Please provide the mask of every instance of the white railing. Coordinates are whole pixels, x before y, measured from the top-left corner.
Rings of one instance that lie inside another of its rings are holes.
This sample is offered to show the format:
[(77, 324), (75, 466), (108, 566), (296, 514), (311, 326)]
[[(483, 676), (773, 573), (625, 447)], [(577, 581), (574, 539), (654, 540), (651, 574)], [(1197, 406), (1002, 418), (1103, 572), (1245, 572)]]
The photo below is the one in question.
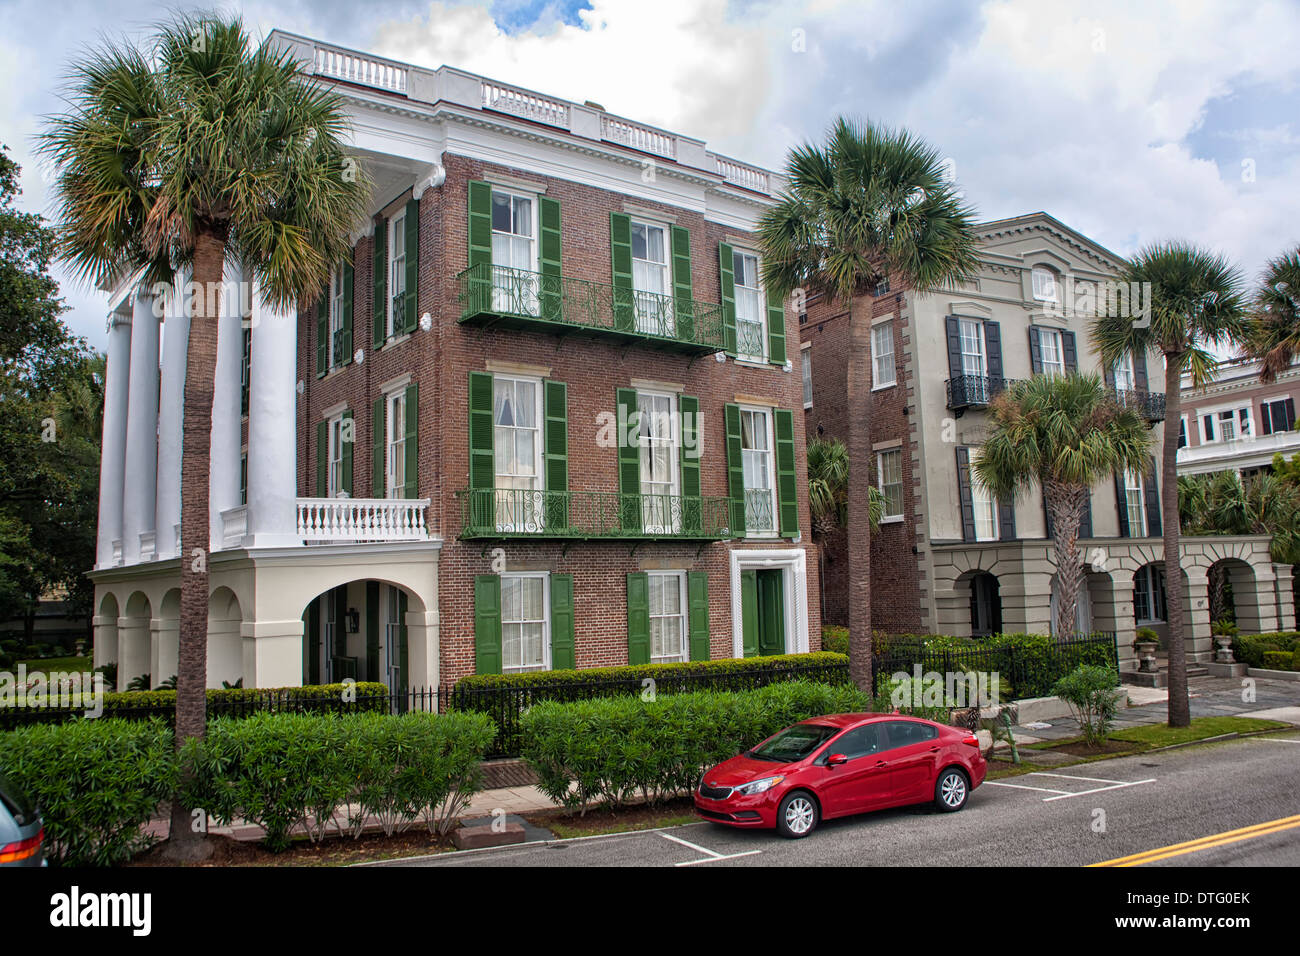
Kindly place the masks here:
[(403, 94), (407, 91), (408, 68), (402, 64), (376, 57), (359, 55), (351, 51), (317, 44), (314, 51), (314, 72), (318, 75)]
[(652, 128), (604, 115), (602, 119), (602, 138), (606, 141), (617, 143), (631, 148), (669, 158), (676, 158), (676, 141), (674, 136)]
[(727, 182), (749, 189), (761, 192), (768, 193), (770, 188), (768, 174), (765, 170), (722, 157), (717, 155), (716, 159), (717, 171)]
[(297, 535), (307, 542), (325, 542), (398, 541), (422, 540), (428, 537), (425, 514), (431, 499), (299, 498), (297, 502)]
[(544, 97), (519, 89), (484, 81), (481, 83), (482, 107), (522, 117), (531, 120), (566, 129), (569, 127), (569, 107), (563, 101)]
[(156, 556), (156, 533), (153, 531), (145, 531), (139, 533), (140, 551), (140, 558), (141, 562), (145, 562), (154, 560)]
[(222, 526), (222, 549), (238, 548), (242, 545), (243, 539), (248, 532), (248, 510), (246, 504), (221, 512)]

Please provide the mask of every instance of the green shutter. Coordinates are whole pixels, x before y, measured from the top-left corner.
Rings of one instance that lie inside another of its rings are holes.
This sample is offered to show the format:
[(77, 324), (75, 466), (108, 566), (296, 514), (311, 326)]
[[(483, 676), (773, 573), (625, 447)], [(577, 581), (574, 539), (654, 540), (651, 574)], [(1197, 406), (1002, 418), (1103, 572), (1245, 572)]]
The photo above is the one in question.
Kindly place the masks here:
[(671, 243), (673, 288), (676, 324), (676, 336), (680, 339), (691, 341), (695, 340), (695, 324), (691, 266), (690, 233), (686, 228), (673, 226), (671, 230)]
[(734, 404), (726, 404), (724, 416), (728, 480), (728, 491), (731, 501), (731, 520), (730, 537), (737, 538), (745, 536), (745, 504), (740, 407)]
[(561, 206), (559, 200), (544, 196), (539, 198), (539, 232), (540, 302), (542, 318), (553, 321), (561, 319), (562, 285), (562, 249)]
[(404, 406), (404, 481), (403, 498), (418, 498), (418, 384), (412, 384), (406, 388)]
[(410, 333), (416, 330), (418, 295), (420, 201), (412, 199), (407, 201), (404, 221), (405, 231), (405, 289), (403, 297), (403, 314), (400, 318), (403, 332)]
[(689, 639), (690, 661), (710, 660), (708, 578), (707, 572), (689, 572), (687, 578), (689, 625)]
[(550, 579), (551, 627), (551, 660), (552, 670), (576, 668), (574, 625), (573, 588), (573, 576), (569, 574), (551, 574)]
[(387, 219), (380, 217), (375, 225), (373, 252), (373, 288), (372, 315), (372, 346), (379, 349), (384, 343), (386, 338), (387, 256), (386, 244), (388, 225)]
[(703, 522), (701, 491), (698, 420), (699, 416), (699, 400), (695, 397), (683, 395), (679, 397), (680, 432), (682, 445), (679, 456), (680, 463), (683, 527), (685, 531), (701, 531)]
[[(485, 272), (492, 262), (491, 194), (492, 190), (491, 184), (481, 181), (470, 181), (468, 185), (468, 267), (483, 266)], [(484, 275), (485, 280), (491, 278)]]
[(386, 399), (382, 395), (374, 401), (372, 421), (372, 497), (377, 498), (384, 498), (386, 493)]
[(767, 290), (768, 357), (771, 364), (784, 365), (787, 360), (784, 306), (783, 298), (773, 290)]
[[(342, 490), (346, 492), (349, 497), (353, 497), (353, 453), (355, 441), (355, 423), (352, 410), (343, 411), (340, 433), (342, 464)], [(350, 441), (348, 435), (352, 436)]]
[(616, 417), (619, 430), (618, 454), (621, 528), (626, 532), (639, 532), (642, 528), (642, 510), (640, 465), (639, 430), (630, 427), (638, 413), (637, 392), (633, 389), (620, 389), (616, 391), (617, 412)]
[(614, 324), (615, 329), (630, 330), (635, 326), (633, 295), (631, 232), (631, 218), (627, 214), (611, 212), (610, 217)]
[(493, 489), (495, 481), (493, 398), (493, 377), (490, 373), (469, 372), (469, 448), (470, 452), (469, 481), (471, 489)]
[(565, 383), (547, 380), (543, 382), (545, 430), (544, 435), (544, 469), (546, 500), (545, 514), (548, 528), (567, 528), (567, 493), (568, 488), (567, 433), (567, 389)]
[(734, 249), (729, 243), (719, 243), (720, 278), (720, 293), (723, 316), (725, 347), (726, 351), (734, 355), (737, 347), (736, 332), (736, 314), (734, 268)]
[(642, 572), (627, 573), (628, 650), (628, 665), (648, 664), (650, 659), (648, 575)]
[(317, 340), (316, 363), (316, 373), (319, 378), (326, 374), (328, 363), (328, 338), (329, 334), (328, 321), (328, 292), (323, 292), (317, 302)]
[(786, 409), (776, 409), (774, 413), (775, 452), (779, 521), (779, 533), (785, 537), (793, 537), (799, 534), (798, 509), (793, 417), (793, 411)]
[(501, 589), (499, 576), (494, 574), (476, 575), (474, 585), (475, 607), (475, 671), (480, 674), (491, 673), (501, 673), (502, 661), (501, 618)]
[(320, 605), (321, 598), (317, 597), (309, 604), (306, 613), (306, 627), (308, 638), (308, 684), (313, 685), (320, 685), (320, 646), (321, 638)]
[(335, 354), (336, 362), (340, 365), (346, 365), (352, 362), (353, 344), (353, 308), (354, 268), (349, 251), (349, 257), (343, 261), (341, 320), (340, 345), (341, 355)]
[(759, 609), (757, 571), (751, 569), (740, 571), (742, 607), (742, 657), (758, 656), (759, 651)]
[(385, 675), (379, 673), (380, 602), (378, 581), (367, 581), (365, 590), (366, 624), (365, 659), (365, 679), (371, 681), (382, 681)]
[(318, 422), (316, 433), (316, 497), (325, 497), (328, 493), (328, 422)]

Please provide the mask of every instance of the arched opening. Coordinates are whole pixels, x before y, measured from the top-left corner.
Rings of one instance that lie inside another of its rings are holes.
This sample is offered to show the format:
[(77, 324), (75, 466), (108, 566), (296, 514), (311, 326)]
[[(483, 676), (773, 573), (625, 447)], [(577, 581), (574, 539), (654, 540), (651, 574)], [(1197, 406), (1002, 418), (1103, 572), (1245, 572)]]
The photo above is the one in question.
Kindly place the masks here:
[(243, 653), (241, 635), (243, 616), (239, 600), (231, 589), (221, 586), (212, 593), (209, 602), (208, 636), (207, 645), (207, 683), (209, 687), (242, 686), (243, 676)]
[(1259, 630), (1260, 611), (1253, 570), (1248, 563), (1238, 558), (1224, 558), (1214, 562), (1207, 571), (1208, 596), (1211, 625), (1236, 625), (1247, 632)]
[(105, 592), (100, 602), (93, 624), (93, 663), (96, 668), (109, 665), (116, 665), (119, 657), (117, 622), (120, 614), (118, 602), (114, 594), (110, 592)]
[(164, 595), (152, 626), (150, 670), (153, 686), (157, 687), (160, 683), (178, 675), (180, 590), (174, 587)]
[(1094, 632), (1094, 610), (1095, 599), (1101, 595), (1094, 593), (1104, 585), (1099, 579), (1108, 576), (1094, 574), (1085, 569), (1081, 573), (1076, 599), (1075, 617), (1072, 627), (1061, 627), (1058, 621), (1059, 595), (1058, 576), (1054, 575), (1052, 579), (1050, 599), (1050, 615), (1052, 634), (1056, 636), (1087, 635)]
[(152, 608), (148, 596), (137, 590), (127, 600), (122, 616), (118, 620), (118, 690), (146, 690), (152, 688), (155, 675), (150, 674), (150, 625), (152, 617)]
[(971, 637), (983, 637), (1002, 632), (1002, 608), (997, 577), (989, 572), (980, 571), (963, 577), (969, 588)]
[(424, 610), (421, 602), (405, 588), (385, 581), (363, 579), (340, 584), (318, 595), (308, 603), (303, 613), (304, 630), (302, 668), (303, 685), (324, 685), (349, 679), (385, 684), (394, 695), (417, 684), (411, 662), (411, 637), (408, 614)]

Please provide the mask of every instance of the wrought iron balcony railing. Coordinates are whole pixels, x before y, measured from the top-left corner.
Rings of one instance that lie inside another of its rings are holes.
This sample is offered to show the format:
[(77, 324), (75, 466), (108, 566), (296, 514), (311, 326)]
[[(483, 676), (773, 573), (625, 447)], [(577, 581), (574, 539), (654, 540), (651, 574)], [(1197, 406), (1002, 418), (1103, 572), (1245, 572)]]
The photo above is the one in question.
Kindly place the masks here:
[(459, 297), (462, 307), (460, 321), (500, 323), (518, 327), (546, 327), (558, 331), (578, 331), (655, 344), (670, 350), (705, 353), (724, 350), (727, 346), (722, 306), (693, 299), (616, 288), (609, 284), (494, 265), (477, 264), (459, 274)]
[(692, 497), (677, 495), (625, 495), (620, 493), (575, 491), (555, 492), (542, 490), (497, 488), (461, 490), (456, 495), (461, 504), (461, 538), (535, 537), (554, 538), (645, 538), (726, 539), (730, 536), (729, 521), (730, 498), (723, 497)]
[(1139, 412), (1145, 421), (1152, 424), (1166, 420), (1166, 397), (1164, 393), (1157, 393), (1145, 391), (1116, 389), (1115, 396), (1121, 404), (1133, 408)]
[(760, 358), (764, 357), (766, 353), (766, 346), (762, 323), (742, 320), (738, 319), (736, 323), (737, 337), (736, 354), (743, 357)]
[(776, 527), (773, 503), (773, 491), (769, 489), (745, 489), (745, 513), (746, 533), (752, 535), (777, 531)]
[(947, 408), (960, 411), (967, 408), (987, 406), (995, 396), (1014, 383), (1012, 380), (984, 375), (964, 375), (947, 380)]

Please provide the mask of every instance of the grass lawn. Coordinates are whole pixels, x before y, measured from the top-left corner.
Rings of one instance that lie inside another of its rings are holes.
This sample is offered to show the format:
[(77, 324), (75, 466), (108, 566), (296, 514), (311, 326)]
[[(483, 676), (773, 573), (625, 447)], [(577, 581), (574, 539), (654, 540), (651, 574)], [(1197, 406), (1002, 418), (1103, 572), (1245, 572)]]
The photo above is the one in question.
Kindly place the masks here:
[(93, 670), (93, 659), (88, 656), (67, 656), (65, 657), (35, 658), (21, 660), (17, 663), (24, 665), (28, 671), (40, 671), (44, 673), (58, 672), (89, 672)]
[[(1245, 717), (1195, 717), (1186, 728), (1171, 728), (1166, 724), (1145, 725), (1111, 732), (1107, 739), (1112, 743), (1127, 743), (1133, 745), (1122, 752), (1133, 753), (1236, 733), (1240, 734), (1290, 729), (1290, 725), (1282, 722)], [(1054, 750), (1066, 747), (1078, 747), (1085, 739), (1080, 736), (1061, 740), (1047, 741), (1024, 745), (1025, 749), (1040, 750)]]

